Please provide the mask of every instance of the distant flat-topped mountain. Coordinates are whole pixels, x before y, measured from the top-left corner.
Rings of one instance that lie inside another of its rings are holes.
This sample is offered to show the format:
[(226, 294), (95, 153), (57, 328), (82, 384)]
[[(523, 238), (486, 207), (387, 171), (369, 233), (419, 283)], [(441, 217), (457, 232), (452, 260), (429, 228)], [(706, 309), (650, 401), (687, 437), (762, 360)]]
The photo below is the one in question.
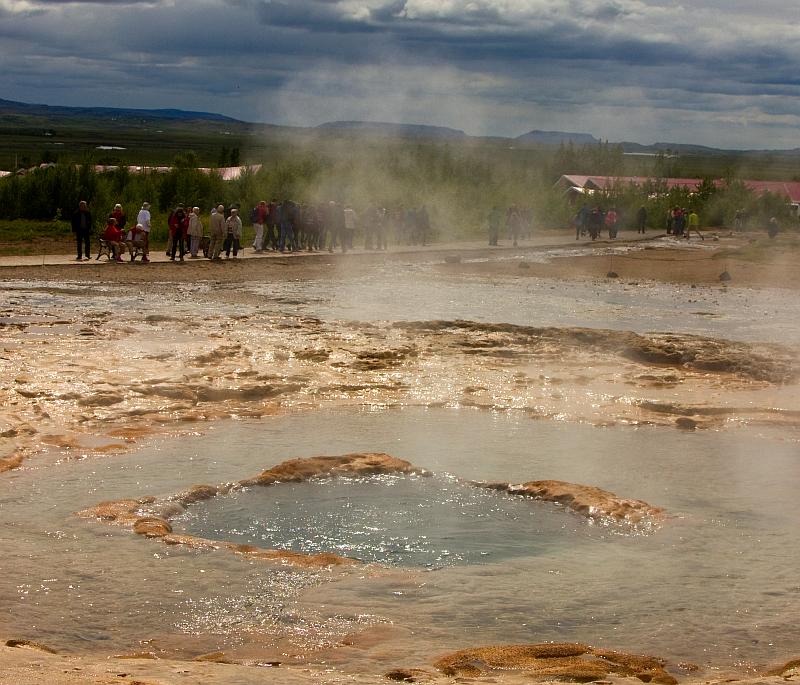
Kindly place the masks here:
[(320, 124), (317, 129), (361, 131), (405, 137), (443, 138), (462, 139), (468, 137), (465, 131), (444, 127), (414, 124), (402, 124), (382, 122), (358, 121), (336, 121)]
[(142, 109), (99, 107), (85, 107), (53, 106), (41, 104), (32, 104), (0, 99), (0, 115), (21, 115), (45, 117), (74, 117), (115, 119), (155, 119), (173, 121), (193, 121), (202, 120), (220, 122), (240, 123), (236, 119), (215, 113), (186, 111), (177, 109)]
[(521, 142), (555, 145), (571, 143), (576, 145), (597, 144), (602, 141), (587, 133), (581, 133), (556, 131), (533, 130), (518, 137), (514, 140)]

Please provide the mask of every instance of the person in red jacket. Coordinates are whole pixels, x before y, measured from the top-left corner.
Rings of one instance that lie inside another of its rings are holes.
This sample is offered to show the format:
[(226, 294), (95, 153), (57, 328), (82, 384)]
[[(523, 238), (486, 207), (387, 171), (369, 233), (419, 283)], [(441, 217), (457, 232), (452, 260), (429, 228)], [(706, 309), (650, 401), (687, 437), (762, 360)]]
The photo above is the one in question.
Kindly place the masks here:
[(185, 247), (186, 240), (188, 233), (188, 218), (183, 206), (179, 205), (169, 219), (169, 230), (172, 241), (172, 247), (170, 255), (171, 261), (175, 261), (176, 251), (179, 245), (179, 257), (180, 261), (184, 261)]
[(121, 204), (116, 204), (111, 214), (115, 219), (118, 227), (124, 234), (126, 223), (126, 216)]
[(106, 227), (101, 237), (104, 240), (110, 244), (112, 248), (115, 261), (121, 262), (122, 243), (123, 233), (117, 225), (117, 222), (114, 216), (109, 216)]

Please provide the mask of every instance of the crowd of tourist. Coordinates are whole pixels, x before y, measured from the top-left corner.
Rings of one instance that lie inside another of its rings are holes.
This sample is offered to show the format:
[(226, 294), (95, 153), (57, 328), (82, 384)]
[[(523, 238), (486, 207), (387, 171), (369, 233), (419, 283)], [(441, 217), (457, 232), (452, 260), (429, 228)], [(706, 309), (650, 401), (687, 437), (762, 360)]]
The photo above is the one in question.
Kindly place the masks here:
[[(573, 217), (573, 223), (576, 233), (576, 240), (588, 234), (592, 240), (596, 240), (601, 234), (604, 228), (607, 232), (609, 239), (616, 239), (618, 231), (619, 216), (614, 206), (607, 210), (597, 205), (591, 209), (584, 203)], [(637, 214), (637, 232), (643, 233), (647, 218), (646, 209), (642, 206)]]
[(533, 210), (529, 208), (523, 208), (516, 205), (510, 205), (504, 214), (500, 207), (494, 206), (491, 211), (487, 221), (489, 236), (489, 246), (498, 246), (502, 228), (505, 224), (506, 233), (515, 248), (521, 238), (531, 238), (533, 230)]
[[(426, 207), (388, 209), (374, 205), (359, 215), (352, 207), (334, 201), (318, 204), (300, 204), (290, 200), (265, 200), (258, 203), (243, 221), (238, 205), (225, 206), (221, 204), (212, 209), (207, 220), (201, 215), (200, 208), (178, 205), (167, 217), (168, 238), (166, 254), (173, 261), (183, 261), (187, 254), (190, 259), (204, 258), (221, 261), (223, 252), (226, 258), (237, 258), (242, 248), (244, 221), (250, 221), (254, 234), (252, 247), (257, 254), (267, 251), (286, 252), (334, 250), (345, 252), (354, 247), (357, 231), (363, 233), (364, 249), (387, 250), (389, 236), (398, 243), (424, 245), (431, 240), (431, 221)], [(112, 259), (121, 263), (124, 254), (129, 254), (131, 262), (140, 254), (144, 263), (149, 261), (152, 220), (149, 203), (145, 202), (130, 226), (121, 204), (115, 205), (100, 236), (101, 248), (106, 247)], [(78, 261), (90, 259), (93, 219), (86, 202), (82, 200), (72, 217), (72, 229), (76, 239)]]
[[(593, 240), (599, 238), (605, 229), (609, 239), (616, 239), (619, 231), (620, 217), (615, 208), (611, 207), (607, 210), (600, 206), (596, 206), (590, 209), (585, 202), (574, 216), (572, 222), (575, 229), (576, 240), (587, 235)], [(700, 239), (705, 239), (699, 231), (699, 216), (696, 211), (676, 206), (668, 210), (665, 223), (666, 234), (688, 239), (693, 231)], [(645, 234), (648, 216), (646, 207), (642, 205), (636, 212), (633, 223), (638, 234)]]

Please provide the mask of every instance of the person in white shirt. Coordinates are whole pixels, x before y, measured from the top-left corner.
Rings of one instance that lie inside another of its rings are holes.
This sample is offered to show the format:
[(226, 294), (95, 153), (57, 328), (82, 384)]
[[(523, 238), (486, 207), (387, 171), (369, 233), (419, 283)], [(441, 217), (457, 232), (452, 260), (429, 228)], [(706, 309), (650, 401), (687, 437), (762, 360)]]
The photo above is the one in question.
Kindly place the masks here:
[(198, 251), (203, 235), (204, 228), (201, 220), (199, 207), (193, 207), (193, 208), (189, 216), (188, 234), (190, 238), (190, 257), (194, 259), (198, 258)]
[(230, 215), (225, 223), (227, 233), (224, 248), (226, 253), (226, 257), (230, 258), (231, 248), (233, 251), (233, 258), (237, 258), (240, 247), (240, 243), (242, 232), (242, 222), (238, 214), (238, 209), (233, 208)]
[(151, 228), (151, 222), (150, 205), (148, 202), (144, 202), (141, 209), (138, 214), (136, 223), (142, 226), (144, 233), (144, 249), (142, 261), (147, 263), (149, 260), (149, 235)]

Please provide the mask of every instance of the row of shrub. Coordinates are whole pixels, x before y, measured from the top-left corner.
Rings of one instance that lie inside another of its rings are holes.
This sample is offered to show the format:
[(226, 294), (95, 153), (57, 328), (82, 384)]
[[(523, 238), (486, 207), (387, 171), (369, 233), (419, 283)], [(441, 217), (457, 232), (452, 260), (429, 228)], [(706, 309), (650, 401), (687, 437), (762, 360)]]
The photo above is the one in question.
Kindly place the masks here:
[[(408, 142), (369, 142), (352, 145), (342, 141), (325, 145), (287, 148), (264, 162), (258, 173), (245, 173), (236, 181), (224, 181), (219, 174), (199, 172), (197, 160), (191, 152), (177, 157), (170, 172), (132, 174), (124, 167), (105, 173), (96, 173), (93, 166), (62, 164), (0, 179), (0, 218), (66, 222), (82, 198), (89, 202), (98, 226), (118, 202), (132, 219), (144, 200), (151, 202), (156, 240), (165, 229), (168, 212), (179, 203), (199, 207), (206, 214), (219, 203), (250, 208), (260, 200), (289, 198), (305, 204), (335, 200), (362, 209), (372, 205), (416, 207), (426, 205), (439, 236), (453, 238), (484, 236), (487, 215), (494, 206), (505, 208), (513, 204), (533, 209), (536, 228), (567, 227), (577, 208), (554, 183), (563, 149), (518, 151), (497, 147), (439, 144), (412, 144)], [(616, 207), (624, 228), (632, 223), (639, 206), (647, 207), (650, 227), (663, 230), (668, 209), (677, 205), (698, 211), (704, 226), (732, 226), (735, 213), (744, 209), (754, 226), (775, 215), (784, 224), (792, 220), (785, 198), (751, 193), (741, 182), (732, 181), (720, 188), (708, 181), (695, 194), (682, 187), (667, 190), (656, 182), (647, 187), (622, 186), (585, 198), (590, 206)], [(618, 166), (618, 149), (599, 146), (597, 164)]]

